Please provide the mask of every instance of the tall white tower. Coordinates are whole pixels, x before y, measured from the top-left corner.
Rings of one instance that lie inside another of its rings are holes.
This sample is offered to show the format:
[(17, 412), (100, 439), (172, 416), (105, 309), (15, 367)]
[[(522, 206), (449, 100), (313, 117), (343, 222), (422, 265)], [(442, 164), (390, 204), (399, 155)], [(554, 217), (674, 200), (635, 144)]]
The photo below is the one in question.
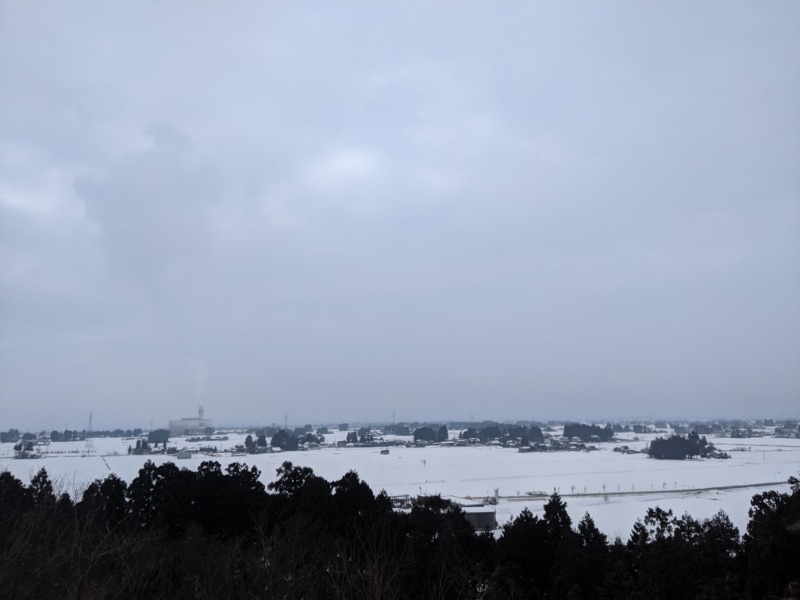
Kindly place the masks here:
[(86, 434), (85, 443), (85, 452), (89, 453), (93, 451), (93, 442), (92, 438), (93, 420), (93, 416), (91, 411), (89, 414), (89, 421), (88, 430)]

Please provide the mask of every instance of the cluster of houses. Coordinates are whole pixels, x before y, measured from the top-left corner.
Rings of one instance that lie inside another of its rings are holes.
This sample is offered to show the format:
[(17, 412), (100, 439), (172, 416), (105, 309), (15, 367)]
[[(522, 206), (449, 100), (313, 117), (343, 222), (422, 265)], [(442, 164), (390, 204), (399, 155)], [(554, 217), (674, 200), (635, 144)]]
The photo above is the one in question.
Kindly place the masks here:
[(535, 443), (528, 446), (523, 446), (519, 447), (519, 452), (541, 452), (564, 451), (595, 451), (599, 449), (594, 445), (585, 443), (578, 438), (549, 438), (542, 442)]

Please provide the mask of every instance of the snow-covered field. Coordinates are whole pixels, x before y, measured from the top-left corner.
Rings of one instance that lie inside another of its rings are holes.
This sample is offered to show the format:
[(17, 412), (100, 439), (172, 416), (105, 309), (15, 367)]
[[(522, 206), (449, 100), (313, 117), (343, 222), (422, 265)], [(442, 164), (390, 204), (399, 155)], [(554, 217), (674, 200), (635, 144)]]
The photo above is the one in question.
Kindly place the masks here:
[[(392, 447), (386, 456), (377, 448), (324, 448), (312, 451), (239, 456), (222, 455), (211, 457), (198, 454), (182, 461), (165, 455), (129, 456), (126, 449), (136, 441), (101, 438), (93, 440), (93, 452), (86, 454), (85, 442), (50, 443), (47, 457), (31, 460), (13, 460), (13, 444), (0, 444), (0, 470), (7, 470), (27, 483), (31, 475), (43, 466), (65, 491), (76, 492), (95, 479), (113, 472), (130, 483), (145, 460), (174, 461), (178, 466), (194, 469), (204, 460), (215, 460), (224, 465), (238, 461), (260, 468), (264, 484), (274, 480), (276, 470), (284, 460), (312, 468), (316, 474), (333, 481), (349, 470), (355, 470), (377, 492), (384, 488), (390, 495), (439, 494), (460, 501), (475, 501), (494, 494), (496, 487), (501, 498), (496, 508), (498, 523), (505, 523), (527, 506), (534, 514), (541, 513), (544, 499), (526, 497), (530, 493), (551, 493), (555, 488), (565, 499), (574, 522), (589, 511), (599, 528), (613, 539), (616, 535), (626, 540), (635, 520), (643, 516), (647, 508), (656, 505), (680, 515), (687, 512), (697, 519), (707, 518), (723, 508), (740, 531), (744, 532), (751, 495), (769, 489), (788, 491), (787, 477), (800, 474), (800, 440), (765, 437), (738, 439), (708, 437), (718, 449), (730, 453), (730, 460), (698, 459), (682, 461), (656, 461), (643, 454), (625, 455), (611, 450), (622, 443), (634, 449), (644, 448), (652, 435), (634, 441), (632, 433), (613, 443), (598, 444), (598, 452), (520, 453), (516, 450), (491, 447), (438, 447), (416, 448)], [(211, 442), (222, 451), (242, 442), (246, 434), (230, 434), (228, 442)], [(169, 443), (180, 448), (197, 446), (174, 438)], [(345, 435), (338, 432), (325, 437), (329, 443)], [(731, 489), (727, 486), (750, 486)]]

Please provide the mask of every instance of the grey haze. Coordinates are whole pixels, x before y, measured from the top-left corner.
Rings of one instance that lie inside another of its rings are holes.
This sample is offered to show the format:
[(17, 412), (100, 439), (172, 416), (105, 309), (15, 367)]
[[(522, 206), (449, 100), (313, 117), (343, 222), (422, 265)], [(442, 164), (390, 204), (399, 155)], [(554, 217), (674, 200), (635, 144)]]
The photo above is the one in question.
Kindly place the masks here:
[(800, 399), (800, 5), (796, 2), (40, 2), (0, 1), (0, 428), (83, 428), (92, 410), (95, 428), (155, 424), (194, 413), (199, 403), (216, 423), (313, 422), (356, 420), (495, 419), (797, 416)]

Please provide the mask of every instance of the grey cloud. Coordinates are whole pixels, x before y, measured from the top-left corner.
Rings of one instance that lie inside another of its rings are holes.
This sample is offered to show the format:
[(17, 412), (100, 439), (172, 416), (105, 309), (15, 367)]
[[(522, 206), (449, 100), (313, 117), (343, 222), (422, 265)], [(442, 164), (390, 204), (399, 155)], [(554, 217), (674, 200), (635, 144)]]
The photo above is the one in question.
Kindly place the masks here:
[(0, 5), (0, 97), (0, 191), (3, 304), (2, 327), (3, 419), (19, 420), (31, 414), (14, 406), (49, 407), (59, 398), (58, 421), (107, 407), (123, 425), (186, 414), (202, 395), (209, 417), (228, 422), (296, 420), (404, 418), (631, 417), (795, 412), (800, 386), (799, 212), (798, 9), (792, 2), (757, 6), (716, 3), (534, 5), (530, 4), (266, 5), (222, 9), (210, 4), (182, 10), (151, 4), (98, 4), (86, 15), (67, 2), (47, 4), (49, 18), (17, 1)]
[(98, 225), (102, 245), (106, 250), (113, 270), (122, 277), (128, 278), (152, 292), (176, 285), (187, 285), (190, 281), (202, 277), (202, 265), (207, 259), (207, 252), (213, 241), (210, 233), (209, 212), (219, 197), (220, 191), (210, 166), (191, 160), (189, 137), (167, 123), (160, 122), (149, 127), (148, 132), (154, 143), (153, 149), (126, 155), (116, 161), (105, 174), (97, 176), (81, 176), (75, 182), (75, 189), (85, 203), (87, 217)]

